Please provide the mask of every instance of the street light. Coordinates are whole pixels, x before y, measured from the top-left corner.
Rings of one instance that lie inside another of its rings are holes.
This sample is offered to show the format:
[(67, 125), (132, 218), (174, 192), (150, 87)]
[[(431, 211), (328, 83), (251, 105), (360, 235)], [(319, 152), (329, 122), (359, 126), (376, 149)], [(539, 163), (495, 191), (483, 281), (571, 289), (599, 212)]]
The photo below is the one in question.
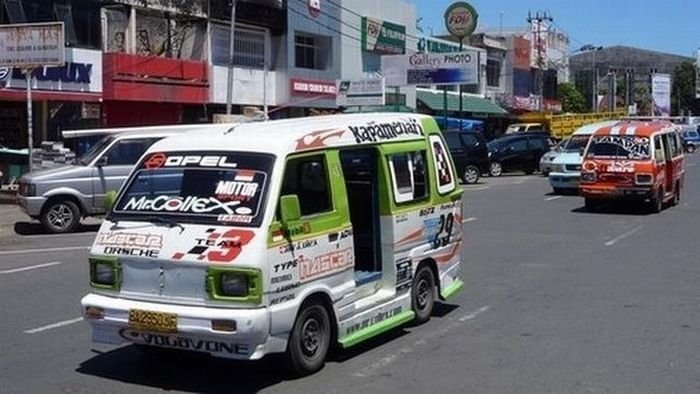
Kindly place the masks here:
[(592, 108), (594, 112), (598, 113), (597, 96), (597, 79), (598, 75), (596, 67), (596, 52), (601, 50), (604, 48), (601, 46), (596, 46), (589, 44), (587, 44), (578, 49), (579, 52), (592, 52)]

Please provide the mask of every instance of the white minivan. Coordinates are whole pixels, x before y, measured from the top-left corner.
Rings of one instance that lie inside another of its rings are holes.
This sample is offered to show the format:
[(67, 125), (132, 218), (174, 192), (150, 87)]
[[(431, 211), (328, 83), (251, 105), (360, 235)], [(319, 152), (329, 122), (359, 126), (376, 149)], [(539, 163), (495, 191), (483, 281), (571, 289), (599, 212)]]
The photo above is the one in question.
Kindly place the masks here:
[(549, 181), (555, 194), (577, 194), (579, 185), (582, 159), (582, 152), (586, 147), (592, 134), (601, 127), (612, 126), (620, 121), (604, 121), (582, 126), (576, 130), (563, 146), (561, 151), (550, 163)]
[(433, 117), (414, 114), (372, 114), (316, 117), (237, 125), (221, 130), (166, 138), (150, 147), (119, 192), (94, 241), (89, 258), (91, 292), (82, 299), (82, 315), (91, 324), (94, 342), (117, 344), (126, 343), (210, 353), (219, 357), (253, 360), (270, 353), (285, 353), (290, 369), (303, 375), (320, 369), (332, 343), (346, 348), (410, 321), (423, 322), (429, 319), (435, 301), (448, 299), (462, 287), (459, 271), (462, 258), (462, 192), (447, 146)]

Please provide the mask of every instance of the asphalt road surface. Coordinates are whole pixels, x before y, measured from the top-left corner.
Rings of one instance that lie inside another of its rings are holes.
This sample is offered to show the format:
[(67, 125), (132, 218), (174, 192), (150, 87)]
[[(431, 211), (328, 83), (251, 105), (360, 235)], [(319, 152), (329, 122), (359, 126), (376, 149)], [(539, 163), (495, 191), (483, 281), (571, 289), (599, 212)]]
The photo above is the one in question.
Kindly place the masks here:
[(465, 187), (465, 258), (462, 273), (466, 288), (448, 304), (440, 306), (429, 323), (416, 327), (406, 327), (334, 356), (318, 374), (294, 380), (283, 374), (280, 358), (273, 357), (248, 364), (177, 352), (164, 357), (140, 353), (133, 345), (115, 348), (92, 345), (88, 325), (79, 319), (79, 298), (87, 293), (87, 249), (94, 236), (94, 228), (80, 234), (63, 236), (40, 235), (0, 237), (0, 391), (4, 393), (55, 392), (123, 393), (167, 391), (185, 392), (376, 393), (393, 392), (416, 393), (695, 393), (700, 392), (700, 265), (698, 254), (700, 212), (700, 154), (688, 158), (686, 185), (681, 204), (652, 216), (635, 207), (610, 206), (597, 213), (584, 212), (580, 197), (551, 195), (547, 179), (539, 176), (508, 176)]

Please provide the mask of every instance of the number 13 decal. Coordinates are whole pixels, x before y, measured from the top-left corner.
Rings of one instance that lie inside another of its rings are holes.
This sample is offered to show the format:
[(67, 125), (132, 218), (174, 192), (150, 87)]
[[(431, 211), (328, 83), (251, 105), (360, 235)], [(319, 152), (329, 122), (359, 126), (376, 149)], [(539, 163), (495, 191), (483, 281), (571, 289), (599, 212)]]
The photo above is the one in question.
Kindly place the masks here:
[(448, 245), (451, 237), (454, 224), (454, 216), (451, 212), (450, 214), (440, 216), (439, 227), (439, 231), (437, 232), (433, 241), (433, 248), (436, 249)]

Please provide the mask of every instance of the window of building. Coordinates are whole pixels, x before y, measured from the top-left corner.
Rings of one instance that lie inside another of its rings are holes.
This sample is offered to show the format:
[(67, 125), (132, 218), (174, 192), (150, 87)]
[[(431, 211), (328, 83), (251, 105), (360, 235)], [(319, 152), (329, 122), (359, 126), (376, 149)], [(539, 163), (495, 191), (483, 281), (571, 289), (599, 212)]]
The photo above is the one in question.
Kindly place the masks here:
[(492, 87), (498, 87), (500, 84), (500, 80), (501, 62), (497, 60), (491, 59), (487, 59), (486, 72), (487, 82), (487, 86)]
[(404, 203), (423, 199), (428, 195), (425, 151), (416, 151), (390, 155), (388, 158), (393, 181), (394, 199), (396, 203)]
[(302, 68), (320, 70), (324, 70), (330, 68), (329, 54), (331, 38), (306, 34), (297, 33), (295, 36), (295, 67)]
[[(253, 28), (242, 26), (236, 26), (234, 37), (234, 66), (258, 69), (263, 69), (266, 58), (266, 50), (267, 30)], [(227, 66), (229, 62), (229, 48), (230, 30), (228, 25), (214, 24), (212, 27), (212, 62), (214, 65)]]
[(206, 24), (202, 21), (192, 18), (172, 17), (167, 14), (161, 14), (138, 12), (136, 18), (136, 36), (135, 49), (137, 54), (148, 56), (159, 56), (178, 59), (185, 59), (200, 60), (204, 59), (204, 53), (206, 38)]
[(332, 211), (331, 195), (325, 161), (324, 155), (315, 155), (317, 156), (304, 157), (288, 161), (285, 171), (282, 188), (279, 196), (292, 195), (297, 195), (299, 200), (302, 216), (312, 215)]

